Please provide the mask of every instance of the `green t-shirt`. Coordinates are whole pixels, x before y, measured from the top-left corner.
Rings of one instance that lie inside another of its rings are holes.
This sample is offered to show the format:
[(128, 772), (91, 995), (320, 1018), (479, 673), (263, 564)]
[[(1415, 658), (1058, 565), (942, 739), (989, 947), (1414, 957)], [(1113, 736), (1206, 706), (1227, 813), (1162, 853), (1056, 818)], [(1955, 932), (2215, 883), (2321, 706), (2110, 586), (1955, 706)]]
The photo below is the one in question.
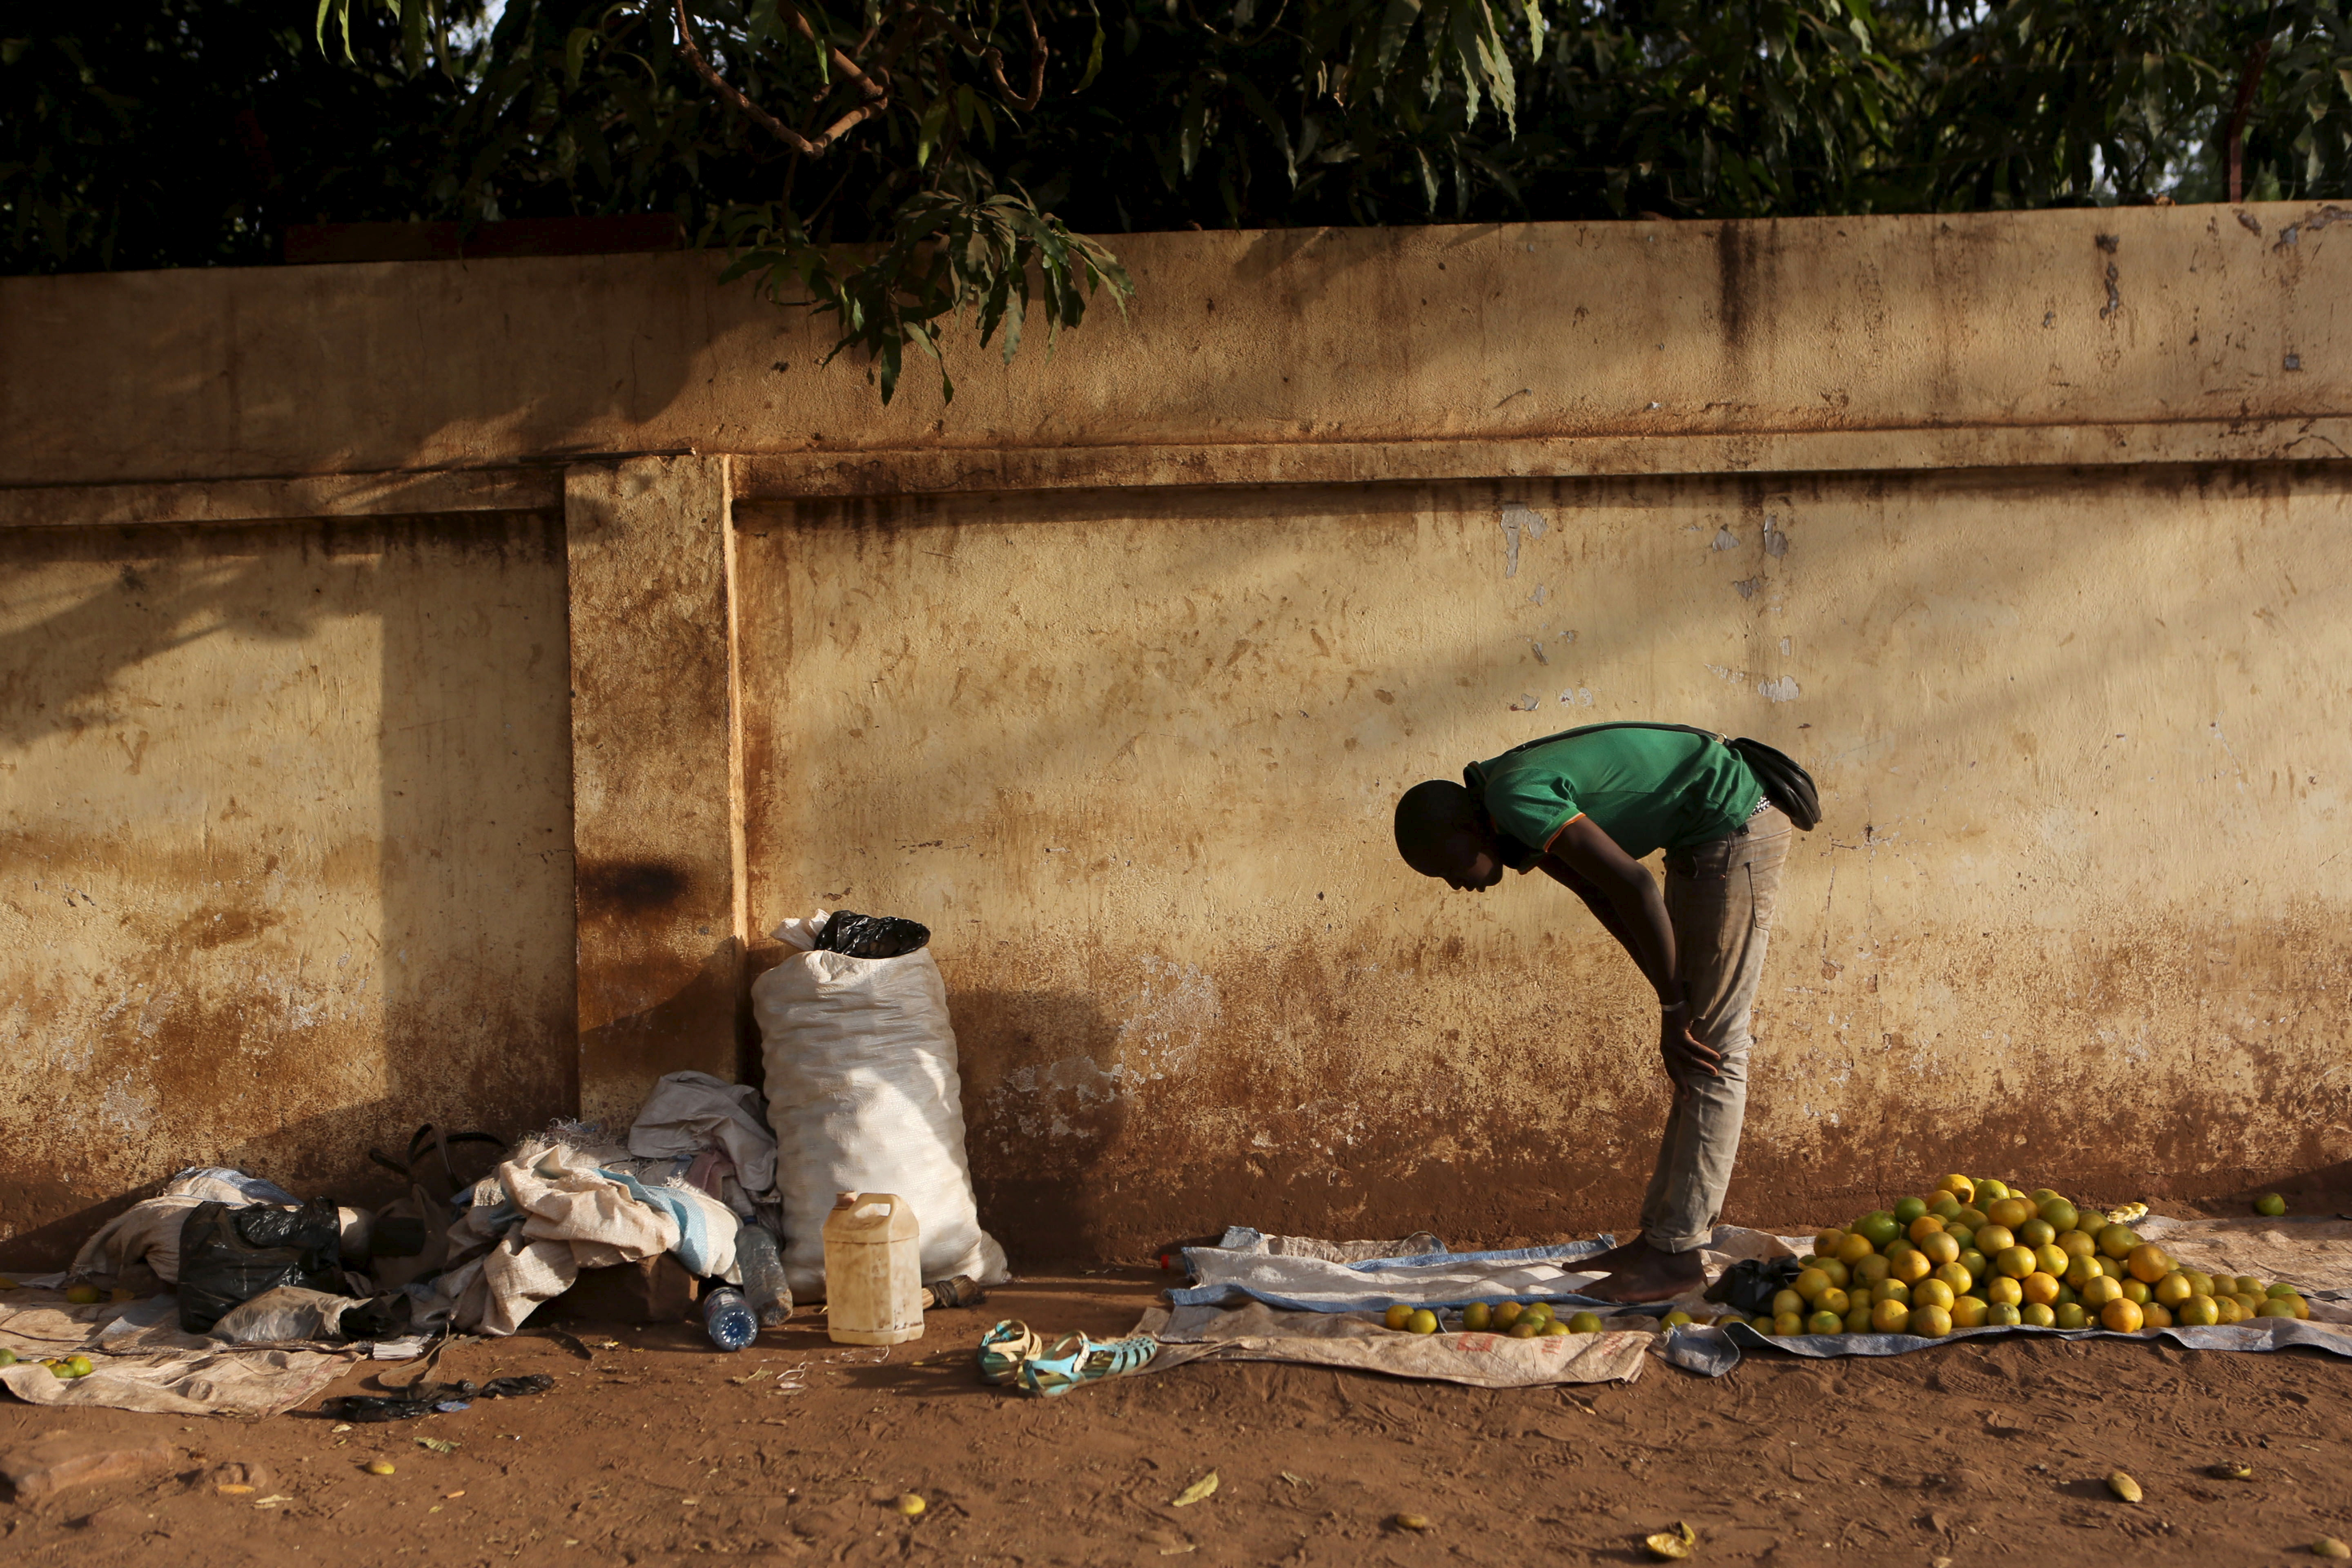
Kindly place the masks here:
[(1753, 814), (1764, 792), (1745, 761), (1714, 735), (1639, 724), (1589, 726), (1531, 742), (1465, 770), (1465, 778), (1501, 832), (1529, 851), (1513, 868), (1526, 870), (1562, 828), (1580, 815), (1590, 816), (1629, 857), (1639, 859), (1659, 849), (1680, 850), (1710, 842), (1735, 830)]

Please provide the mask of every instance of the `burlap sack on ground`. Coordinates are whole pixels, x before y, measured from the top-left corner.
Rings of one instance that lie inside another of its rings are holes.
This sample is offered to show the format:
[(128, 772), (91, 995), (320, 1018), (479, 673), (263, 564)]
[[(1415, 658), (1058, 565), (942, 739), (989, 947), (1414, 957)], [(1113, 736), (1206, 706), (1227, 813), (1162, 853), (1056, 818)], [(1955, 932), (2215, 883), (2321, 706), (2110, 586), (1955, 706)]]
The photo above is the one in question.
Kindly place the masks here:
[[(234, 1346), (177, 1330), (177, 1298), (167, 1294), (135, 1302), (72, 1306), (53, 1290), (20, 1289), (0, 1293), (0, 1342), (25, 1360), (0, 1371), (0, 1386), (26, 1402), (42, 1405), (102, 1407), (180, 1415), (224, 1414), (256, 1417), (281, 1413), (311, 1399), (370, 1351), (367, 1347)], [(89, 1357), (96, 1369), (89, 1377), (61, 1380), (38, 1362), (77, 1353)]]
[(2134, 1225), (2143, 1238), (2159, 1245), (2183, 1267), (2207, 1273), (2225, 1272), (2295, 1285), (2306, 1292), (2352, 1290), (2352, 1222), (2335, 1216), (2318, 1218), (2175, 1219), (2151, 1215)]
[(1284, 1362), (1365, 1371), (1490, 1388), (1634, 1380), (1640, 1373), (1654, 1337), (1644, 1331), (1619, 1331), (1519, 1340), (1491, 1333), (1407, 1334), (1355, 1315), (1278, 1310), (1255, 1300), (1238, 1308), (1197, 1307), (1148, 1310), (1136, 1329), (1160, 1339), (1160, 1349), (1142, 1372), (1160, 1372), (1203, 1360)]

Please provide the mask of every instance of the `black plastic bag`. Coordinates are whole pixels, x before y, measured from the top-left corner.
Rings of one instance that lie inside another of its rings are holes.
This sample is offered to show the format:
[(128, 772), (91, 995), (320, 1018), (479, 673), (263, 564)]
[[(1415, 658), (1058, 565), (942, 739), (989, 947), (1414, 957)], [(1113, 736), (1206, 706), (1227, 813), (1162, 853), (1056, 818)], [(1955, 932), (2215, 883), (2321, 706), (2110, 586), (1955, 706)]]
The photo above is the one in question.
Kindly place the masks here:
[(895, 917), (872, 917), (837, 910), (827, 920), (818, 936), (815, 949), (870, 959), (897, 957), (918, 951), (929, 942), (929, 929), (915, 921)]
[(205, 1333), (236, 1306), (272, 1289), (290, 1286), (349, 1295), (352, 1289), (340, 1266), (341, 1226), (335, 1205), (320, 1198), (295, 1210), (269, 1205), (232, 1205), (207, 1201), (190, 1210), (182, 1226), (178, 1290), (180, 1324), (184, 1332)]
[(418, 1418), (435, 1412), (444, 1404), (463, 1404), (478, 1398), (523, 1397), (543, 1393), (554, 1386), (553, 1377), (541, 1373), (495, 1378), (479, 1386), (466, 1379), (450, 1384), (426, 1384), (405, 1389), (394, 1396), (349, 1395), (328, 1399), (319, 1407), (320, 1415), (358, 1424), (371, 1424)]
[(1790, 1286), (1808, 1260), (1795, 1258), (1748, 1259), (1732, 1264), (1705, 1292), (1705, 1300), (1728, 1306), (1748, 1317), (1767, 1313), (1777, 1292)]

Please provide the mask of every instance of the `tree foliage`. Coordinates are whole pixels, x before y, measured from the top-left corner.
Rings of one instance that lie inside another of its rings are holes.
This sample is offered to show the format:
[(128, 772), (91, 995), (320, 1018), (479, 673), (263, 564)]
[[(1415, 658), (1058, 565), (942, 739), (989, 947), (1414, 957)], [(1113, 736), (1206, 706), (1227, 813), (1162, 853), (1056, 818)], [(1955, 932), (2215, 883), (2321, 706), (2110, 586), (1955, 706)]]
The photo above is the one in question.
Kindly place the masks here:
[(1131, 287), (1105, 236), (1157, 228), (1993, 209), (2164, 199), (2342, 197), (2352, 191), (2352, 0), (509, 0), (490, 26), (479, 0), (152, 0), (144, 7), (58, 8), (0, 37), (0, 210), (11, 270), (264, 261), (288, 222), (673, 212), (760, 288), (835, 319), (840, 346), (872, 356), (887, 398), (913, 348), (947, 369), (950, 322), (1008, 356), (1039, 321), (1051, 337)]

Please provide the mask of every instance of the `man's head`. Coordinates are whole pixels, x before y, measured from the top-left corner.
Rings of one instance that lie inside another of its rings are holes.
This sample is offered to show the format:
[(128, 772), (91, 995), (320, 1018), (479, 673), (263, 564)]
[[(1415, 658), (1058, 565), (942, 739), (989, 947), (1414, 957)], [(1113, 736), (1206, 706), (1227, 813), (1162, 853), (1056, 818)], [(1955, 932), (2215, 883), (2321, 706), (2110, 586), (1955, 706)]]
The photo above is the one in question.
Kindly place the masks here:
[(1506, 867), (1504, 847), (1497, 831), (1472, 793), (1461, 784), (1433, 779), (1412, 786), (1400, 798), (1393, 821), (1397, 849), (1409, 865), (1425, 876), (1443, 879), (1457, 889), (1484, 889), (1500, 882)]

